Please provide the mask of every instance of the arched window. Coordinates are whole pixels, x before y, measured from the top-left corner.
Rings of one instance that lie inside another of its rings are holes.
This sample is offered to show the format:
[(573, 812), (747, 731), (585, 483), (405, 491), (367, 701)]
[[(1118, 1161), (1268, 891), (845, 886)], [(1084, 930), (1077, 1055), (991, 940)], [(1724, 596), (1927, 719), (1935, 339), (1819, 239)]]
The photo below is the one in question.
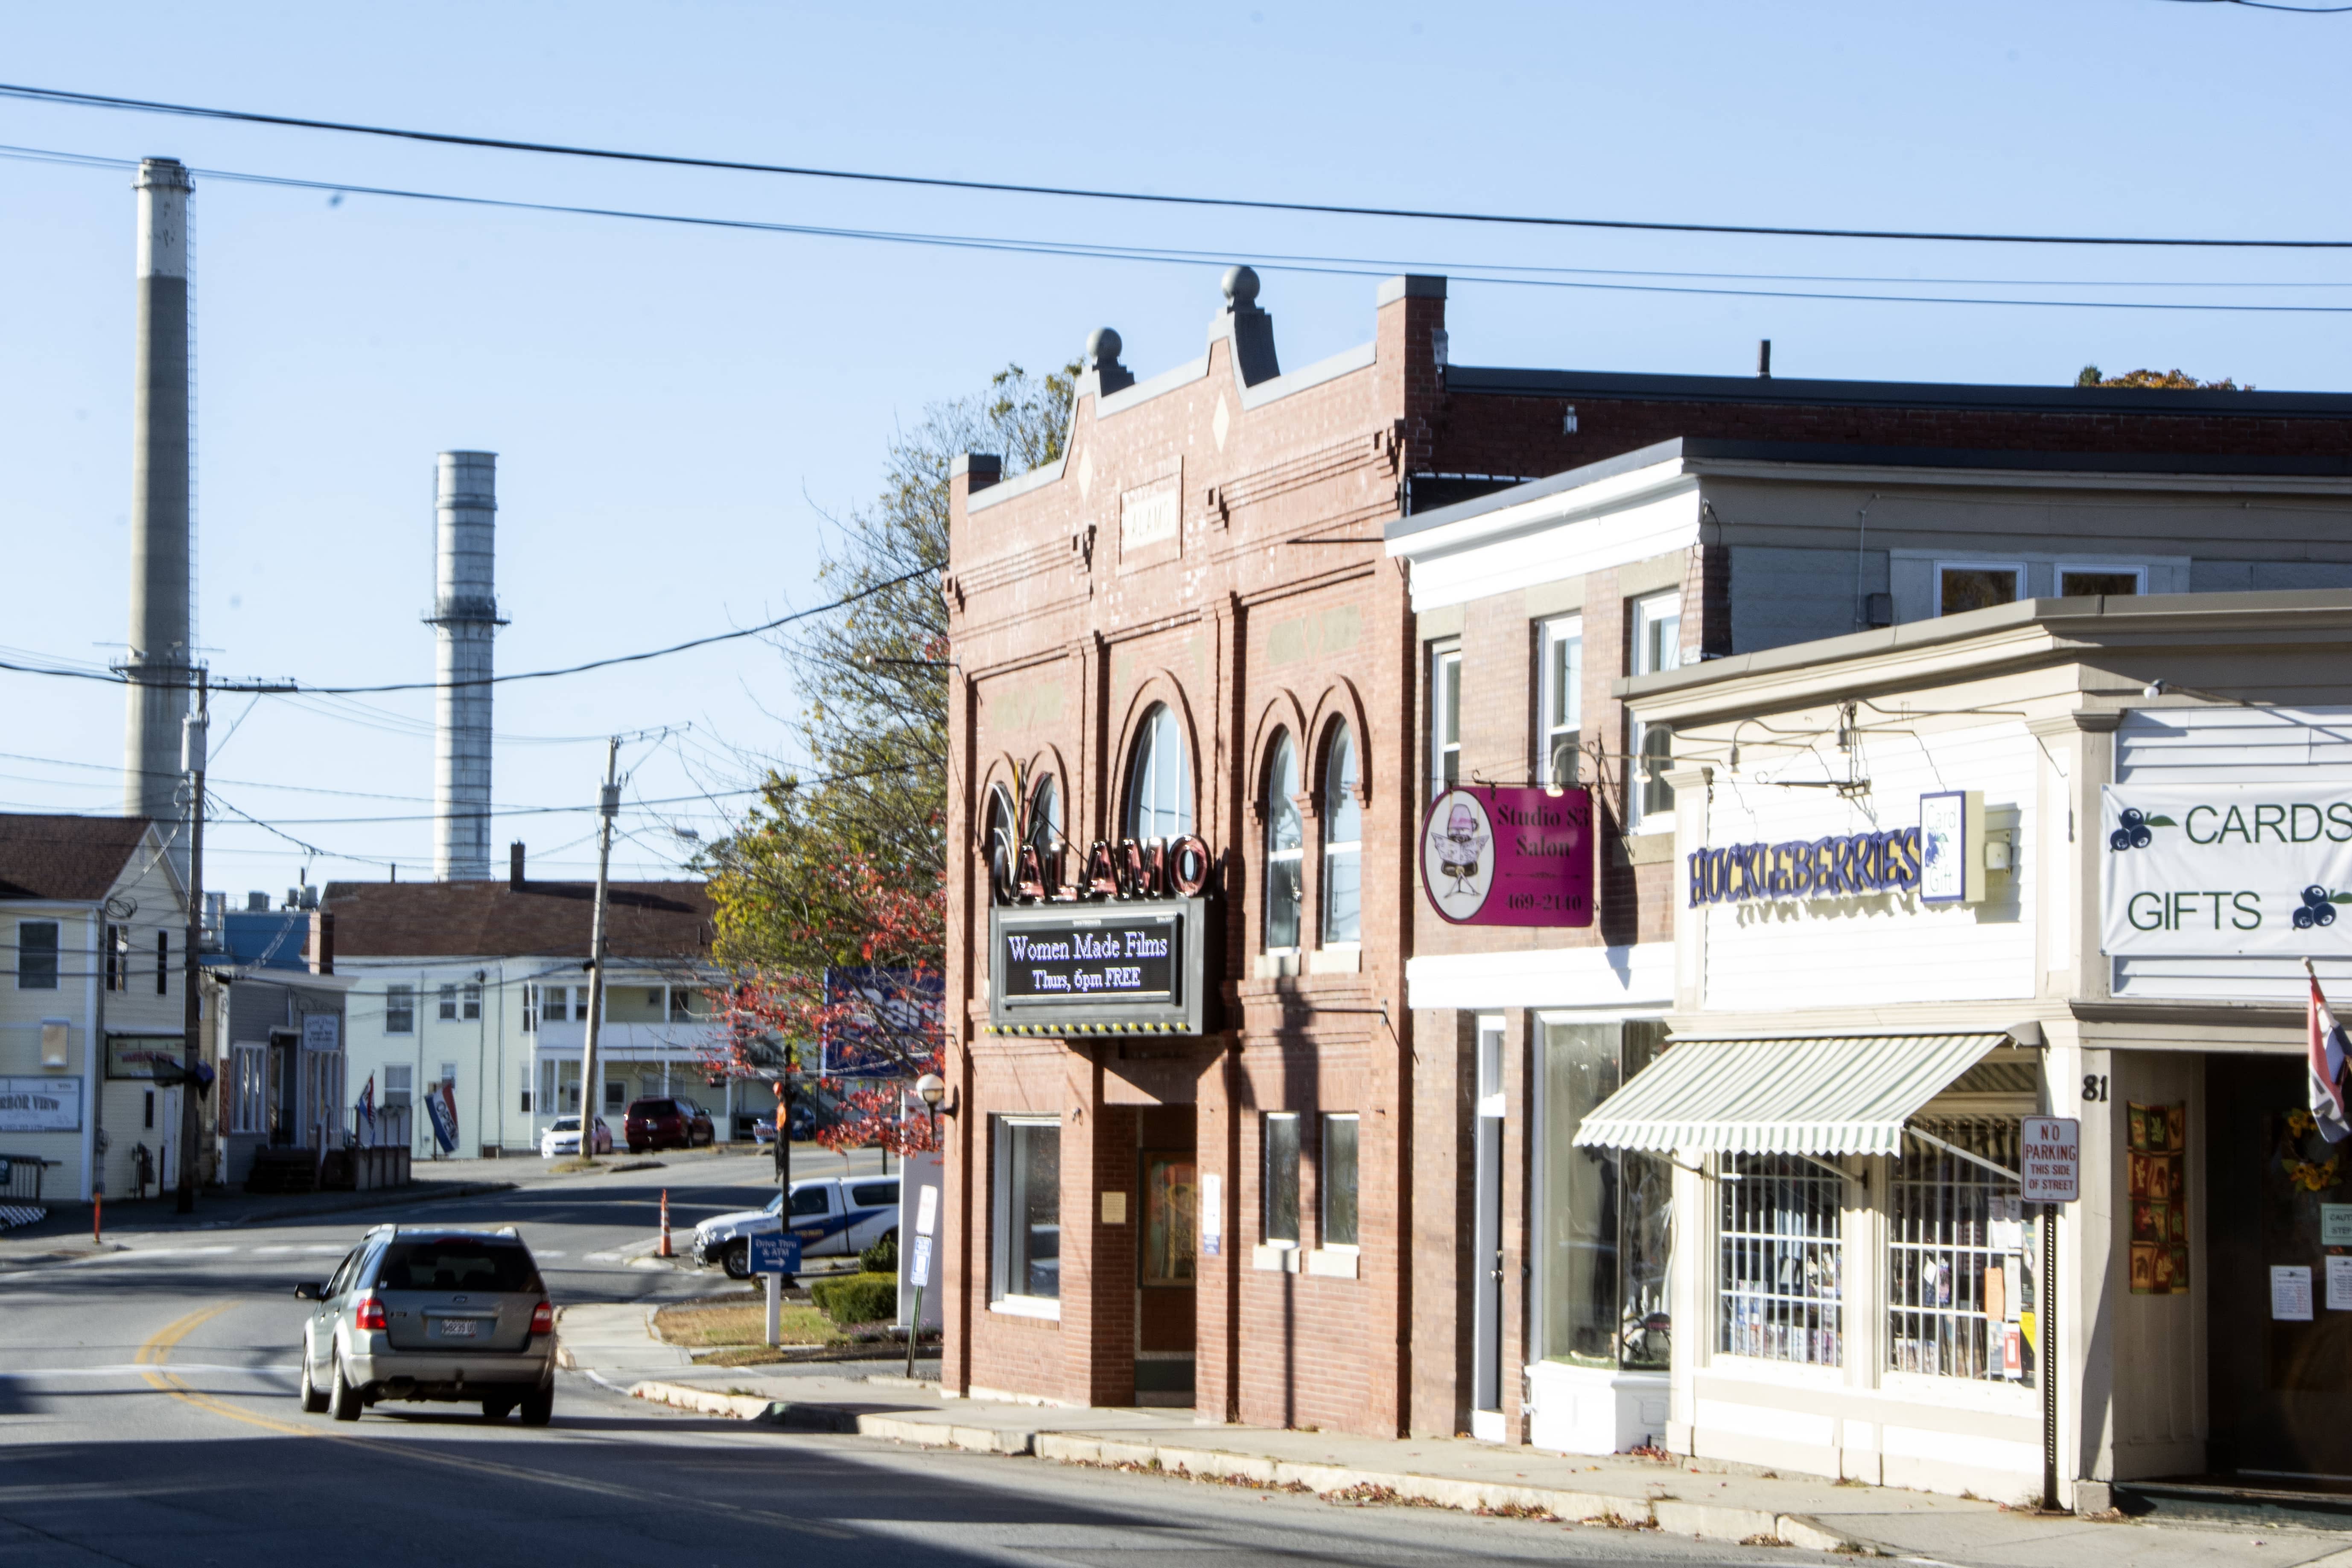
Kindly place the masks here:
[(1064, 834), (1058, 789), (1053, 774), (1046, 774), (1040, 779), (1033, 791), (1027, 842), (1037, 851), (1041, 860), (1049, 858), (1063, 842)]
[(1001, 784), (990, 788), (982, 849), (983, 859), (992, 887), (1008, 890), (1015, 878), (1016, 839), (1014, 830), (1014, 812), (1011, 796)]
[(1335, 727), (1327, 752), (1323, 796), (1322, 941), (1325, 945), (1360, 941), (1361, 904), (1361, 808), (1357, 796), (1358, 764), (1349, 732), (1343, 723)]
[(1299, 793), (1299, 771), (1297, 754), (1287, 732), (1277, 735), (1265, 774), (1266, 841), (1265, 946), (1267, 950), (1294, 948), (1299, 946), (1303, 870), (1303, 826), (1295, 798)]
[(1193, 796), (1185, 747), (1177, 716), (1165, 705), (1153, 705), (1139, 726), (1129, 771), (1126, 835), (1139, 841), (1181, 837), (1193, 832)]

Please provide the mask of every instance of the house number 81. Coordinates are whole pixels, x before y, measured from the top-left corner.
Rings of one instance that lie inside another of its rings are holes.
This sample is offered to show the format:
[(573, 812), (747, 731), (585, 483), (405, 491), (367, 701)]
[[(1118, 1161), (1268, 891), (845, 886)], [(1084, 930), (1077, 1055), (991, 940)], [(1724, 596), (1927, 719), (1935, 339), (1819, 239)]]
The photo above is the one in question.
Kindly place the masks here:
[(2084, 1076), (2082, 1082), (2082, 1101), (2088, 1103), (2106, 1103), (2108, 1099), (2108, 1077), (2105, 1074), (2090, 1074)]

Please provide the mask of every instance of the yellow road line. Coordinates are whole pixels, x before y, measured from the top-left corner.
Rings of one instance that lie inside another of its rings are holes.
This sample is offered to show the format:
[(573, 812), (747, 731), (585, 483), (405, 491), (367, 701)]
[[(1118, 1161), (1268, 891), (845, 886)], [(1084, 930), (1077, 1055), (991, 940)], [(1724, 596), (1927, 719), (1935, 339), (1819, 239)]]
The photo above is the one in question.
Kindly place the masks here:
[[(462, 1469), (476, 1474), (488, 1473), (619, 1499), (674, 1503), (669, 1494), (600, 1482), (470, 1457), (440, 1454), (402, 1444), (381, 1442), (258, 1415), (192, 1387), (167, 1368), (171, 1353), (193, 1331), (239, 1303), (226, 1301), (184, 1316), (157, 1332), (142, 1345), (132, 1360), (149, 1370), (142, 1375), (152, 1386), (191, 1406), (278, 1434), (320, 1438), (366, 1448), (373, 1454), (391, 1454), (419, 1462)], [(806, 1533), (835, 1539), (855, 1539), (855, 1531), (776, 1511), (711, 1500), (700, 1505), (751, 1521), (780, 1524)]]

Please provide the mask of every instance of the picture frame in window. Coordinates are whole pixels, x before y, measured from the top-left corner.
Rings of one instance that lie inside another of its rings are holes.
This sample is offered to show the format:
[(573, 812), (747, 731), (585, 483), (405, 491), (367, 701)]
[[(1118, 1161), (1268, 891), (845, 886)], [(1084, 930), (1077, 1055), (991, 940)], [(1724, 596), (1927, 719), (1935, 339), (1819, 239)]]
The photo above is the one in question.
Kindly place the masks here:
[(1196, 1283), (1200, 1249), (1197, 1158), (1192, 1151), (1146, 1150), (1141, 1155), (1142, 1224), (1138, 1234), (1141, 1253), (1138, 1276), (1143, 1288), (1191, 1288)]

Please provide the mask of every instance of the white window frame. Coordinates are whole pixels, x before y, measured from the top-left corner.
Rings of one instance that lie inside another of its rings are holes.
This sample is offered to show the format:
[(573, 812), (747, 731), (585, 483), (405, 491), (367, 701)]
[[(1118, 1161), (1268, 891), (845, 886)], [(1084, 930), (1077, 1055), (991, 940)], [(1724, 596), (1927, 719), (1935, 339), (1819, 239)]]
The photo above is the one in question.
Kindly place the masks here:
[[(53, 919), (45, 920), (23, 919), (16, 923), (16, 948), (15, 970), (15, 986), (17, 990), (60, 990), (63, 972), (63, 941), (62, 922)], [(29, 984), (25, 955), (35, 947), (26, 939), (26, 932), (36, 928), (46, 928), (48, 934), (47, 947), (47, 967), (46, 984), (34, 976)]]
[[(2079, 560), (2059, 560), (2053, 565), (2052, 591), (2054, 597), (2067, 597), (2064, 586), (2065, 576), (2070, 572), (2095, 573), (2105, 575), (2132, 575), (2137, 583), (2134, 594), (2143, 596), (2149, 592), (2149, 570), (2146, 564)], [(1938, 580), (1938, 601), (1940, 604), (1940, 575)]]
[[(1317, 935), (1321, 947), (1345, 950), (1360, 948), (1363, 924), (1362, 810), (1360, 799), (1363, 763), (1361, 751), (1350, 727), (1343, 721), (1330, 727), (1325, 749), (1322, 808), (1318, 825), (1322, 837), (1318, 880)], [(1335, 863), (1351, 860), (1355, 865), (1356, 904), (1353, 932), (1334, 934)], [(1331, 770), (1341, 744), (1348, 746), (1356, 787), (1345, 800)], [(1354, 810), (1357, 838), (1336, 841), (1328, 835), (1344, 809)]]
[(461, 988), (461, 1018), (467, 1022), (480, 1019), (482, 1016), (483, 986), (478, 983), (467, 982)]
[[(1933, 618), (1941, 618), (1945, 613), (1943, 608), (1945, 574), (1950, 570), (2005, 570), (2014, 574), (2015, 589), (2011, 603), (2020, 602), (2031, 596), (2027, 563), (2015, 559), (1938, 559), (1935, 561), (1932, 591)], [(2142, 586), (2145, 591), (2145, 571), (2142, 568)]]
[[(1296, 953), (1305, 939), (1304, 862), (1306, 841), (1305, 823), (1294, 799), (1296, 791), (1285, 792), (1276, 766), (1276, 757), (1286, 751), (1290, 785), (1300, 782), (1300, 756), (1297, 739), (1286, 729), (1276, 732), (1276, 755), (1268, 758), (1265, 778), (1265, 865), (1263, 872), (1261, 946), (1268, 953)], [(1298, 893), (1290, 941), (1276, 944), (1272, 931), (1274, 870), (1278, 863), (1295, 866)], [(1297, 843), (1284, 850), (1276, 847), (1276, 833), (1286, 813), (1297, 829)]]
[[(2012, 1166), (2019, 1161), (2017, 1121), (2004, 1116), (1947, 1125), (1929, 1121), (1916, 1131), (1976, 1154), (1985, 1164), (1963, 1159), (1906, 1131), (1905, 1157), (1889, 1163), (1883, 1312), (1883, 1383), (1898, 1386), (1916, 1379), (1932, 1388), (1973, 1385), (2024, 1392), (2039, 1388), (2034, 1375), (2012, 1379), (1996, 1374), (2001, 1353), (1997, 1333), (1986, 1333), (1978, 1372), (1966, 1371), (1973, 1347), (1961, 1343), (1993, 1326), (1983, 1300), (1985, 1276), (1997, 1268), (2006, 1279), (2013, 1271), (2040, 1291), (2041, 1249), (2027, 1239), (2037, 1234), (2019, 1183), (1995, 1176), (1986, 1166)], [(2019, 1324), (2023, 1299), (2021, 1284), (2008, 1284), (2002, 1323)], [(1948, 1346), (1959, 1368), (1946, 1364)]]
[[(1629, 674), (1636, 677), (1680, 668), (1683, 592), (1679, 588), (1641, 596), (1628, 606), (1633, 632)], [(1627, 832), (1672, 831), (1672, 787), (1661, 786), (1665, 798), (1654, 809), (1645, 804), (1645, 739), (1654, 726), (1628, 717), (1629, 741), (1625, 769), (1624, 819)], [(1652, 631), (1671, 622), (1675, 629), (1672, 644), (1661, 648), (1659, 657), (1652, 657)], [(1660, 726), (1670, 737), (1671, 727)]]
[(259, 1043), (241, 1042), (232, 1046), (231, 1072), (231, 1124), (228, 1130), (232, 1134), (256, 1134), (267, 1132), (267, 1046)]
[[(395, 1035), (410, 1035), (415, 1033), (417, 989), (412, 983), (387, 983), (385, 988), (384, 1033)], [(404, 1022), (395, 1021), (404, 1018)]]
[[(1843, 1290), (1852, 1272), (1846, 1261), (1846, 1180), (1800, 1155), (1725, 1155), (1713, 1218), (1717, 1270), (1707, 1333), (1714, 1357), (1807, 1369), (1815, 1375), (1842, 1375), (1855, 1348), (1852, 1314), (1856, 1305)], [(1791, 1254), (1801, 1257), (1807, 1248), (1829, 1249), (1837, 1255), (1835, 1292), (1823, 1295), (1789, 1285), (1782, 1265)], [(1822, 1331), (1807, 1329), (1804, 1354), (1790, 1354), (1785, 1336), (1792, 1320), (1809, 1310), (1834, 1313), (1835, 1356), (1822, 1359), (1812, 1335)], [(1766, 1196), (1783, 1186), (1796, 1189), (1815, 1214), (1825, 1197), (1829, 1228), (1817, 1233), (1789, 1228), (1786, 1206)], [(1758, 1272), (1743, 1277), (1724, 1263), (1733, 1248), (1764, 1257)], [(1727, 1225), (1727, 1210), (1743, 1210), (1760, 1218), (1746, 1229)], [(1776, 1326), (1785, 1338), (1777, 1351), (1769, 1343)], [(1762, 1290), (1739, 1288), (1749, 1282), (1764, 1285)], [(1780, 1166), (1773, 1171), (1752, 1168), (1769, 1164)], [(1751, 1337), (1745, 1331), (1751, 1322), (1759, 1331)]]
[[(1199, 812), (1193, 790), (1188, 743), (1181, 716), (1173, 706), (1161, 702), (1150, 705), (1139, 726), (1127, 760), (1123, 821), (1129, 836), (1147, 842), (1155, 838), (1176, 838), (1196, 831)], [(1173, 767), (1173, 805), (1164, 808), (1159, 803), (1164, 795), (1163, 776)], [(1174, 832), (1159, 832), (1162, 816), (1170, 818)]]
[(437, 985), (436, 997), (436, 1021), (455, 1021), (457, 1018), (457, 986), (454, 983), (446, 983)]
[[(1559, 778), (1555, 765), (1557, 747), (1564, 736), (1581, 734), (1581, 686), (1584, 671), (1582, 615), (1579, 613), (1553, 618), (1541, 622), (1536, 727), (1537, 753), (1529, 776), (1547, 786), (1562, 787), (1575, 785), (1580, 773), (1580, 758), (1571, 759), (1570, 778)], [(1571, 650), (1569, 660), (1571, 669), (1566, 681), (1560, 678), (1559, 653), (1564, 647)]]
[(1429, 655), (1429, 705), (1427, 727), (1430, 768), (1430, 793), (1433, 800), (1463, 778), (1461, 721), (1462, 651), (1459, 643), (1432, 644)]
[[(1061, 1131), (1062, 1120), (1056, 1115), (1001, 1114), (992, 1118), (992, 1138), (991, 1205), (992, 1222), (989, 1311), (1006, 1314), (1059, 1321), (1061, 1314), (1060, 1298), (1034, 1296), (1010, 1290), (1013, 1226), (1012, 1174), (1015, 1128), (1050, 1126)], [(1060, 1201), (1058, 1190), (1056, 1197), (1058, 1223)]]
[(541, 988), (535, 983), (526, 983), (521, 989), (520, 1031), (525, 1034), (535, 1034), (538, 1027)]
[[(410, 1063), (387, 1063), (384, 1071), (384, 1104), (414, 1105), (415, 1102), (414, 1070)], [(396, 1093), (404, 1097), (395, 1103), (390, 1097)]]

